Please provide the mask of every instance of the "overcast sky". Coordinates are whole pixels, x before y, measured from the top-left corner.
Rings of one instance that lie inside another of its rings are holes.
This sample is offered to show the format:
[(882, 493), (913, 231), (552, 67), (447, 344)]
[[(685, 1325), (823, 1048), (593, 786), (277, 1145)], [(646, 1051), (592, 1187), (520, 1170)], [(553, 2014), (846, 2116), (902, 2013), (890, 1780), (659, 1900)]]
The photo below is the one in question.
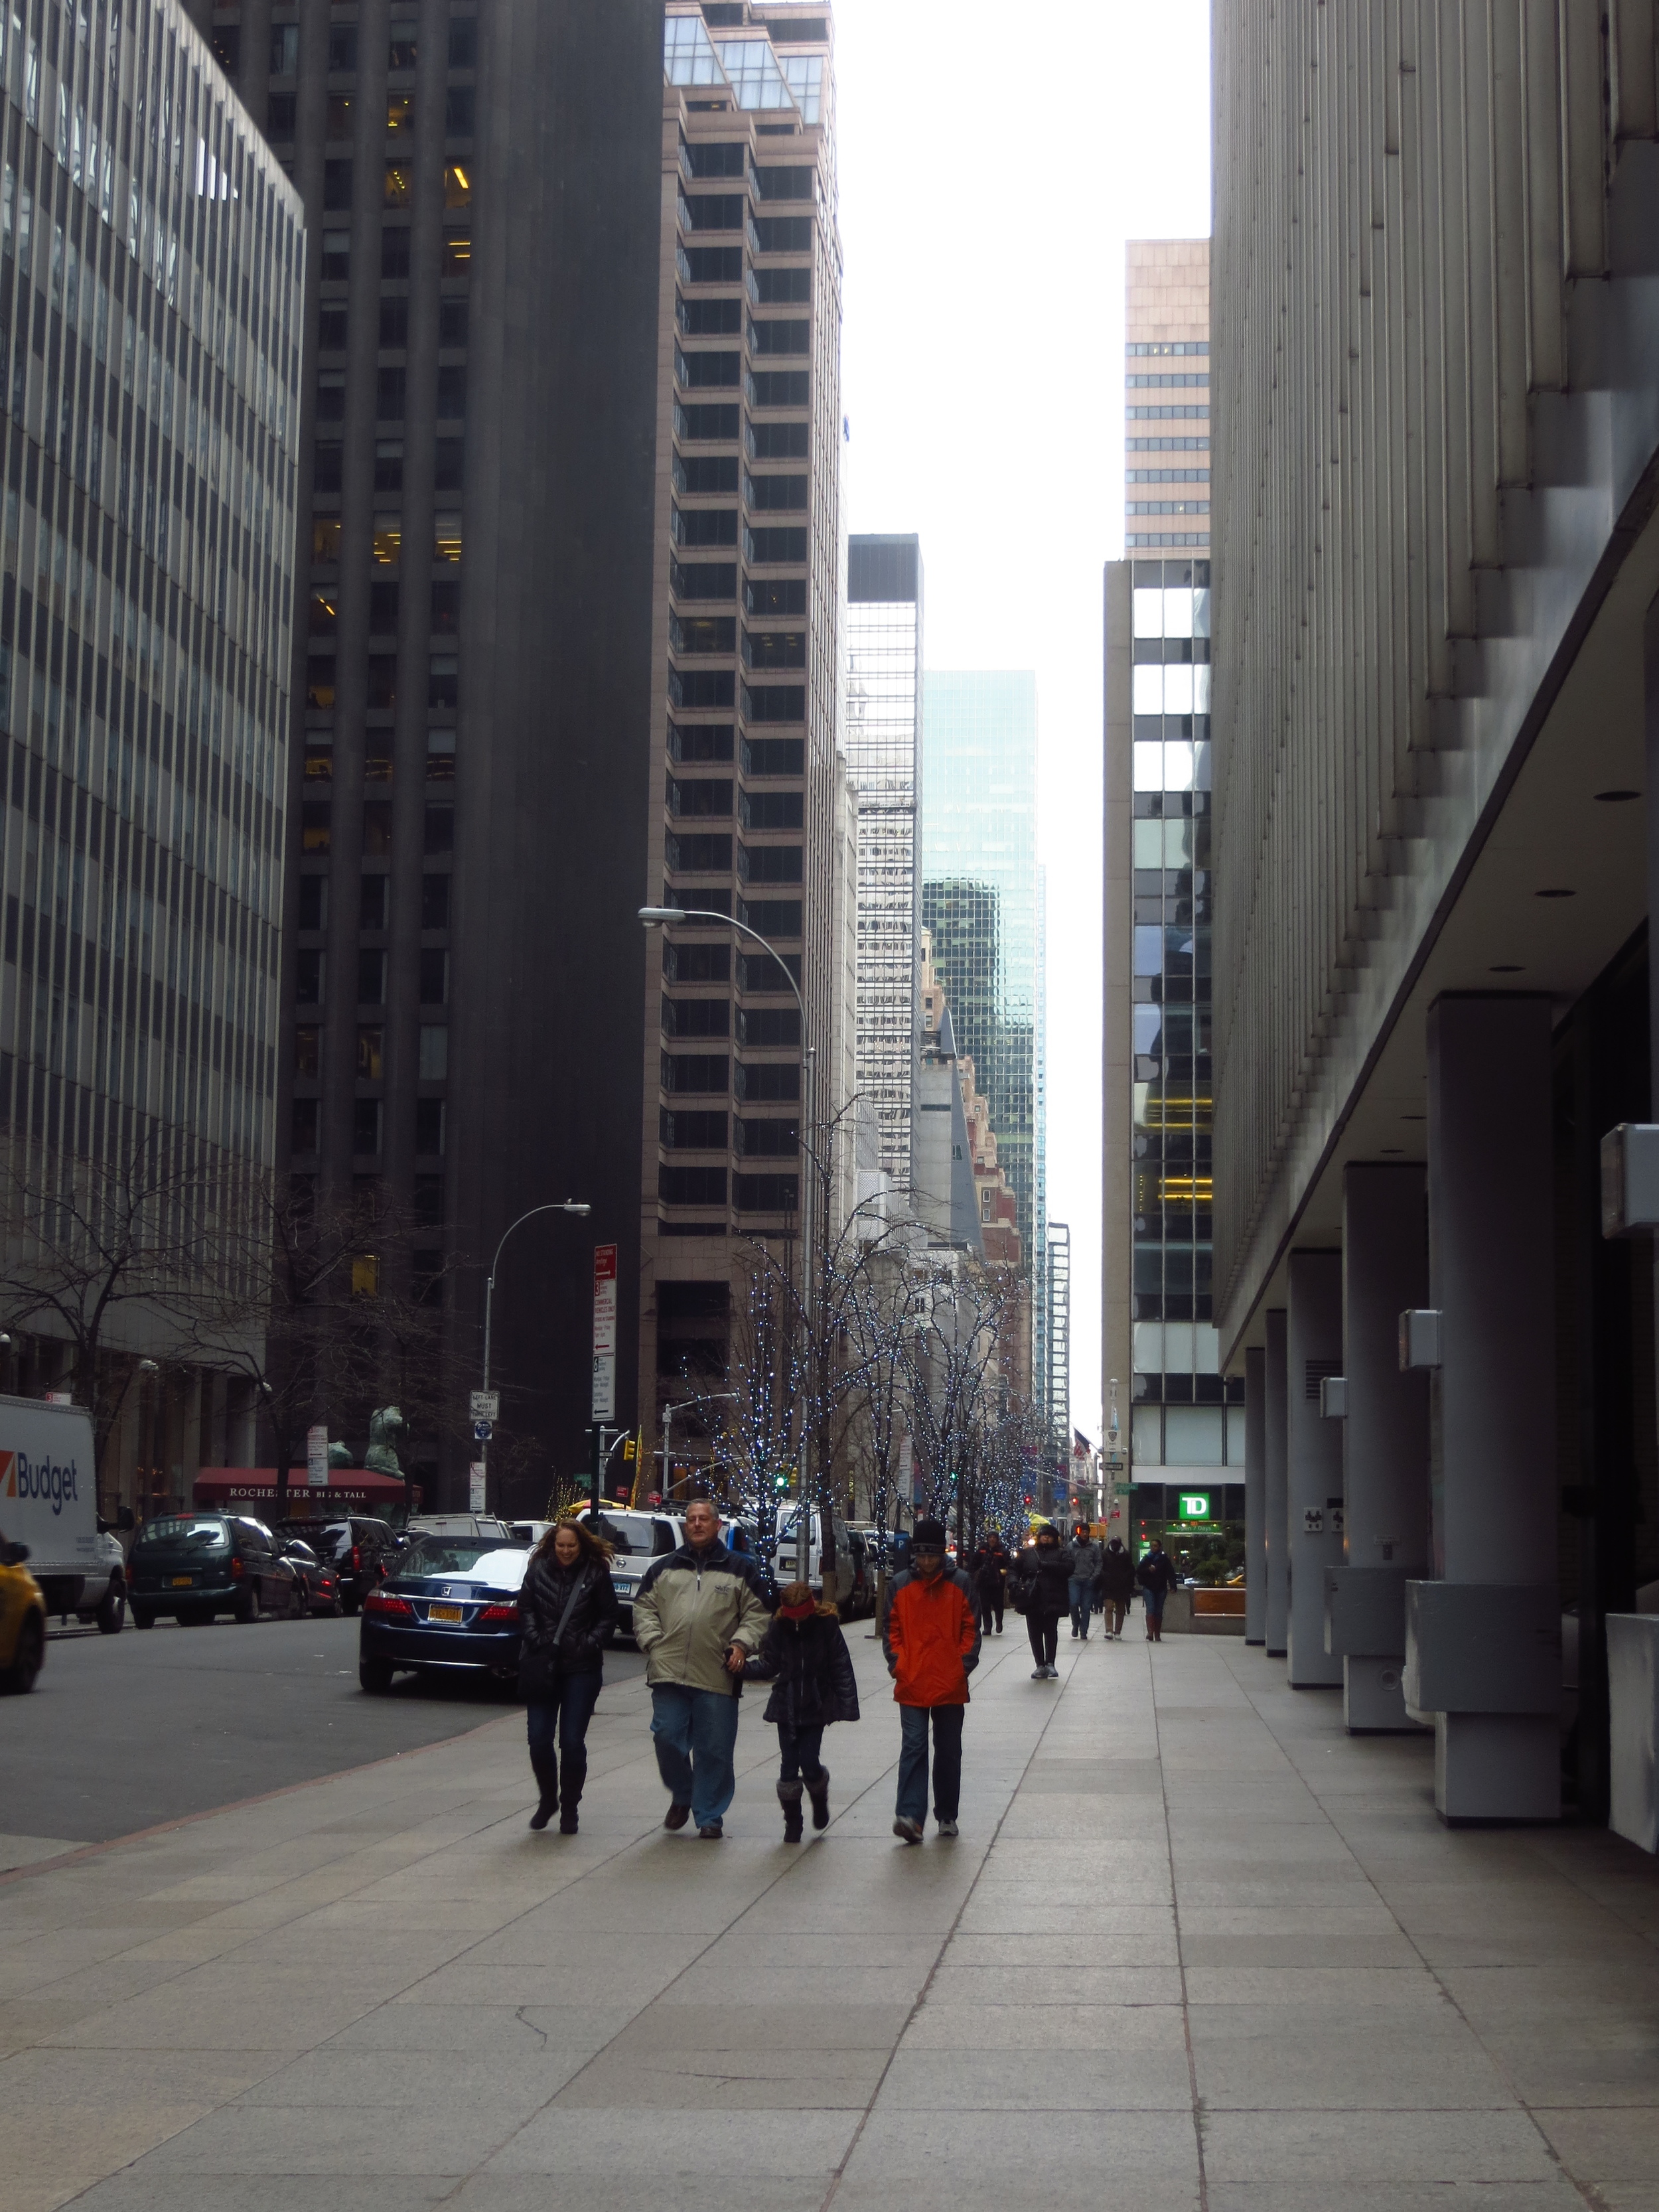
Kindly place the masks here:
[(1124, 240), (1208, 233), (1208, 0), (1062, 0), (1021, 11), (981, 0), (836, 0), (840, 201), (844, 253), (843, 404), (852, 428), (845, 489), (851, 531), (918, 531), (926, 568), (926, 659), (930, 668), (1035, 668), (1041, 718), (1040, 857), (1048, 867), (1048, 1212), (1071, 1224), (1073, 1256), (1073, 1420), (1097, 1441), (1100, 1433), (1101, 568), (1122, 553), (1122, 307)]

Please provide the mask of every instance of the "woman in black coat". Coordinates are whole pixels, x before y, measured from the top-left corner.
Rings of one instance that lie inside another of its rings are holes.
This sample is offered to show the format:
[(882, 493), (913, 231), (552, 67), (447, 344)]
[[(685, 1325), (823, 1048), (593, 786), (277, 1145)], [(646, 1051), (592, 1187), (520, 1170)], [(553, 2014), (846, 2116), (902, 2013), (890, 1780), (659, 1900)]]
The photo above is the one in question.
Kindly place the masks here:
[(1135, 1565), (1121, 1540), (1115, 1537), (1109, 1541), (1103, 1562), (1101, 1578), (1102, 1594), (1109, 1614), (1109, 1637), (1121, 1639), (1128, 1607), (1135, 1592)]
[(563, 1519), (540, 1543), (530, 1559), (520, 1594), (521, 1641), (519, 1684), (526, 1705), (530, 1756), (540, 1798), (529, 1825), (535, 1831), (544, 1829), (556, 1804), (561, 1835), (578, 1832), (578, 1808), (586, 1775), (586, 1734), (602, 1684), (603, 1655), (621, 1618), (609, 1570), (611, 1547), (580, 1522)]
[(828, 1826), (830, 1774), (820, 1756), (823, 1729), (837, 1721), (858, 1721), (860, 1714), (854, 1673), (834, 1604), (817, 1601), (807, 1583), (792, 1583), (782, 1593), (780, 1607), (757, 1653), (744, 1663), (744, 1679), (774, 1683), (763, 1717), (778, 1726), (781, 1765), (776, 1793), (783, 1810), (786, 1842), (801, 1839), (803, 1784), (812, 1804), (814, 1828)]
[(1073, 1571), (1073, 1554), (1060, 1540), (1057, 1530), (1046, 1525), (1039, 1530), (1035, 1547), (1020, 1552), (1014, 1566), (1033, 1656), (1037, 1662), (1031, 1680), (1059, 1679), (1055, 1662), (1059, 1620), (1068, 1613), (1070, 1606), (1069, 1585)]

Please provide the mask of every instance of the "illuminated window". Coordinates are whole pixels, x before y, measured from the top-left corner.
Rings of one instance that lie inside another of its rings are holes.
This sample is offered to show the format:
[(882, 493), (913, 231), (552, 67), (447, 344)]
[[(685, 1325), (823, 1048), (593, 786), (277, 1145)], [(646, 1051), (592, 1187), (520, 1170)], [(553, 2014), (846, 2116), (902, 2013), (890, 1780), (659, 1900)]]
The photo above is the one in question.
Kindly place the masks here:
[(356, 1073), (361, 1079), (380, 1081), (384, 1074), (384, 1027), (375, 1026), (359, 1026), (356, 1035)]
[(304, 775), (307, 782), (326, 781), (331, 779), (333, 764), (331, 745), (331, 733), (325, 731), (309, 734), (307, 739), (304, 760)]
[(445, 205), (450, 209), (471, 208), (472, 200), (472, 191), (468, 168), (459, 164), (446, 165), (444, 174)]
[(434, 556), (436, 562), (453, 564), (460, 562), (462, 550), (461, 521), (459, 516), (441, 516), (435, 520)]
[(392, 92), (387, 97), (386, 129), (388, 135), (412, 136), (414, 129), (414, 100), (411, 93)]
[(414, 179), (412, 167), (403, 161), (386, 163), (385, 169), (383, 199), (386, 206), (404, 207), (412, 204)]
[(442, 274), (447, 276), (465, 276), (469, 273), (471, 253), (471, 225), (464, 228), (459, 227), (447, 228), (444, 233)]
[(312, 635), (334, 635), (337, 628), (337, 596), (331, 592), (318, 592), (311, 594), (308, 609), (308, 630)]
[(331, 709), (335, 705), (335, 664), (332, 658), (313, 657), (307, 663), (307, 705), (309, 709)]
[(294, 1073), (299, 1076), (317, 1077), (320, 1070), (320, 1030), (315, 1026), (307, 1025), (296, 1028)]
[(401, 524), (397, 519), (376, 519), (373, 537), (373, 552), (375, 563), (384, 567), (398, 567), (401, 556)]
[(333, 94), (328, 97), (326, 111), (326, 136), (330, 140), (348, 139), (352, 136), (352, 99), (349, 94)]

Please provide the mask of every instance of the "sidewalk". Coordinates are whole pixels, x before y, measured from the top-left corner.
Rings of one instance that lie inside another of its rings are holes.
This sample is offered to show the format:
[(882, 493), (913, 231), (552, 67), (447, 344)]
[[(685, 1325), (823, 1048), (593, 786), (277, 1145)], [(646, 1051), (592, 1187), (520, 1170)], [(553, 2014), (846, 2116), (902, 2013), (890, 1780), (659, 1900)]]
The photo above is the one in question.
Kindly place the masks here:
[(447, 2201), (469, 2212), (653, 2212), (694, 2202), (713, 2212), (1091, 2207), (1091, 2212), (1427, 2212), (1427, 2207), (1659, 2211), (1659, 1866), (1601, 1832), (1446, 1832), (1431, 1808), (1431, 1748), (1420, 1740), (1348, 1741), (1332, 1693), (1290, 1693), (1279, 1663), (1222, 1639), (1060, 1646), (1061, 1684), (1037, 1686), (1015, 1623), (987, 1646), (967, 1726), (962, 1838), (907, 1850), (890, 1835), (897, 1729), (875, 1647), (853, 1629), (866, 1718), (828, 1737), (836, 1819), (823, 1838), (786, 1850), (772, 1788), (774, 1733), (745, 1700), (738, 1797), (720, 1846), (664, 1833), (642, 1685), (605, 1689), (580, 1838), (530, 1836), (522, 1718), (0, 1884), (0, 2212), (46, 2212), (77, 2197), (93, 2212), (392, 2212)]

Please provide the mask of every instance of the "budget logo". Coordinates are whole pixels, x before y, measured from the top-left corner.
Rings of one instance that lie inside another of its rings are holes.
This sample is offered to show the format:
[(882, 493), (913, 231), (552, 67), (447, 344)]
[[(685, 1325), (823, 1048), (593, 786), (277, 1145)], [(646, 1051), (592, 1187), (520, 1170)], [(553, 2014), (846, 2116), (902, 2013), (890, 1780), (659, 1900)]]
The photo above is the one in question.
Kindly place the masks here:
[(65, 1501), (78, 1498), (78, 1468), (75, 1460), (64, 1464), (46, 1459), (31, 1461), (25, 1453), (15, 1451), (0, 1454), (0, 1465), (3, 1465), (3, 1475), (0, 1475), (0, 1498), (33, 1498), (50, 1504), (54, 1516), (60, 1514)]

